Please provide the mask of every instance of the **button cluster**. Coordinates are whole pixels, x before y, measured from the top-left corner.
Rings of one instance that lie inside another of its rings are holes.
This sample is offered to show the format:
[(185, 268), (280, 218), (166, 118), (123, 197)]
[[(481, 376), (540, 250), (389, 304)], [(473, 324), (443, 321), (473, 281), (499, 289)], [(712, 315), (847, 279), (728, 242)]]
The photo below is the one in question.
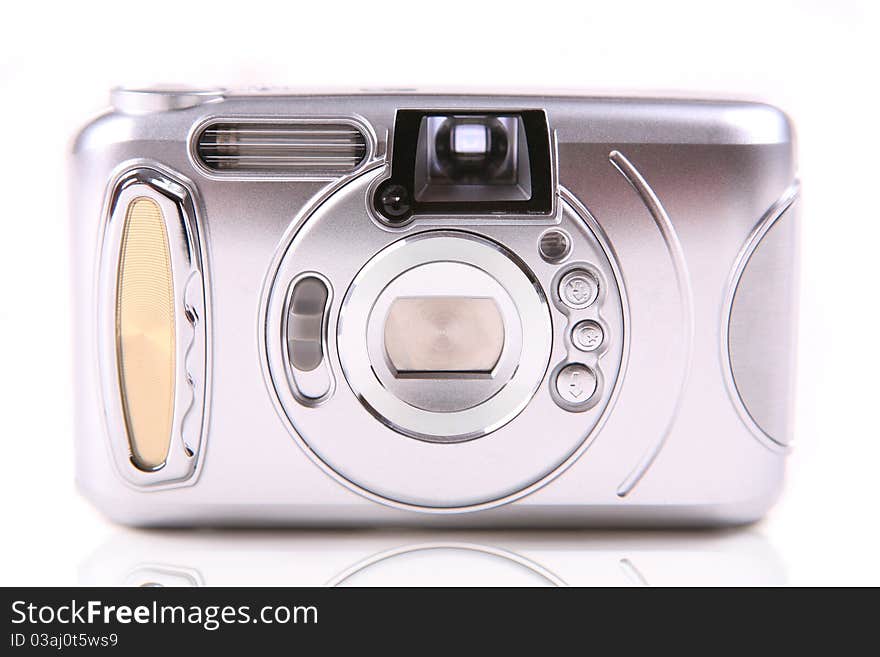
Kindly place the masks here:
[(568, 358), (556, 367), (551, 382), (551, 393), (558, 405), (568, 411), (577, 412), (587, 410), (595, 405), (601, 392), (602, 381), (598, 361), (606, 340), (605, 330), (599, 316), (602, 294), (602, 285), (600, 276), (590, 264), (574, 264), (560, 274), (557, 278), (555, 302), (559, 308), (569, 319)]

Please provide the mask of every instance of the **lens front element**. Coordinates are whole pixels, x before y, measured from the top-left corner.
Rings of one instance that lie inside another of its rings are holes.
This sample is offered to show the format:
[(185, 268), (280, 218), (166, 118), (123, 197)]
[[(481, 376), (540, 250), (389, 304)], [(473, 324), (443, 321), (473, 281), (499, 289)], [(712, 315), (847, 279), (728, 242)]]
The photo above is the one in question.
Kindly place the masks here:
[(392, 302), (385, 324), (385, 350), (398, 377), (438, 378), (446, 377), (489, 377), (500, 357), (504, 343), (504, 323), (496, 302), (491, 298), (479, 298), (452, 296), (422, 296), (418, 297), (399, 297)]

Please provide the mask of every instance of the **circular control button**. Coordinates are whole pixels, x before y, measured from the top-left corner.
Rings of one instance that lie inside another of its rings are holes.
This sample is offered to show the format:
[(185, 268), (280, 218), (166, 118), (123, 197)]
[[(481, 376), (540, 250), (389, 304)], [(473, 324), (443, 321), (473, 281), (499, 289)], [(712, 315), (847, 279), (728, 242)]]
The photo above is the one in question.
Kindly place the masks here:
[(588, 307), (597, 299), (599, 292), (599, 282), (595, 275), (586, 270), (576, 269), (566, 274), (559, 283), (559, 295), (565, 305), (573, 309), (582, 309)]
[(567, 258), (571, 251), (571, 238), (566, 232), (556, 228), (545, 231), (541, 236), (539, 242), (539, 251), (542, 258), (549, 263), (558, 263)]
[(556, 390), (560, 398), (568, 404), (575, 405), (583, 404), (590, 400), (597, 387), (597, 378), (594, 372), (587, 366), (579, 363), (574, 363), (566, 366), (558, 372), (555, 383)]
[(584, 351), (594, 351), (600, 347), (604, 339), (604, 332), (601, 326), (597, 322), (590, 320), (583, 320), (575, 325), (572, 331), (572, 342), (577, 349)]

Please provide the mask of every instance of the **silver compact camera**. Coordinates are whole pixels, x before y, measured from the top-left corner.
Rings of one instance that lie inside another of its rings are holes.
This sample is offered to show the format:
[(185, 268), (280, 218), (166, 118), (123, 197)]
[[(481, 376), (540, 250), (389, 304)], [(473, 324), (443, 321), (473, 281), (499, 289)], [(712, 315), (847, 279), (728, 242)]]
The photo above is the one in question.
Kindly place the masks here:
[(779, 496), (791, 436), (798, 230), (793, 128), (783, 113), (766, 105), (740, 102), (512, 95), (450, 95), (386, 92), (299, 94), (268, 90), (119, 89), (112, 93), (112, 109), (91, 122), (74, 141), (72, 161), (77, 480), (82, 491), (114, 521), (148, 526), (421, 524), (466, 526), (711, 525), (742, 523), (759, 518)]

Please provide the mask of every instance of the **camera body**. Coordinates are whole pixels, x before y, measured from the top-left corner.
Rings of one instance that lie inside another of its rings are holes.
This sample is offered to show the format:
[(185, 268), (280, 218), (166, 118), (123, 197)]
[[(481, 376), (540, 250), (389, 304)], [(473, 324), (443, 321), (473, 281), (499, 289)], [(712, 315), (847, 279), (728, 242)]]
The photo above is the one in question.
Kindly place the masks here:
[(779, 494), (791, 435), (796, 305), (798, 191), (791, 125), (781, 112), (766, 105), (737, 102), (512, 95), (447, 95), (387, 92), (308, 95), (271, 90), (114, 90), (112, 109), (89, 124), (75, 139), (72, 162), (77, 482), (82, 491), (112, 519), (134, 525), (352, 525), (407, 524), (471, 526), (716, 525), (749, 522), (763, 515)]

